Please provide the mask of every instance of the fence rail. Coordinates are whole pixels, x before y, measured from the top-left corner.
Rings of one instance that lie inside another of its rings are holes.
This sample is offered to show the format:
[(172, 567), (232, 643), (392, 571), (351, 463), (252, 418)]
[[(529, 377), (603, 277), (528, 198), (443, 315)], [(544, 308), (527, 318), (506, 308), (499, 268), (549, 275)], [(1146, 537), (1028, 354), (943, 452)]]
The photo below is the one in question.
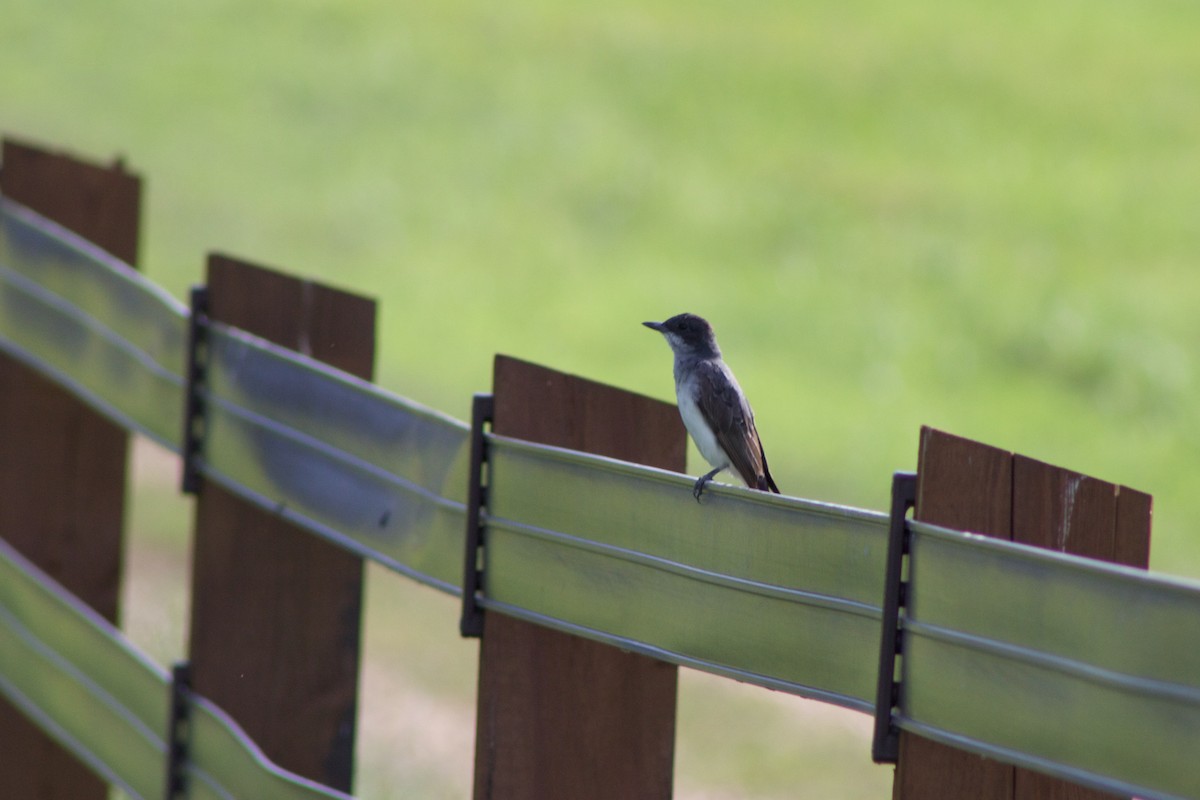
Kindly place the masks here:
[[(887, 543), (887, 517), (882, 514), (721, 486), (712, 486), (702, 507), (692, 500), (689, 478), (661, 470), (490, 434), (484, 608), (667, 661), (867, 712), (874, 710)], [(895, 722), (908, 731), (1105, 790), (1154, 798), (1200, 798), (1200, 585), (913, 522), (901, 700)], [(471, 428), (456, 420), (233, 328), (210, 322), (204, 395), (207, 409), (204, 448), (197, 465), (206, 478), (348, 550), (448, 593), (460, 594)], [(15, 202), (0, 197), (0, 349), (66, 386), (116, 423), (180, 452), (179, 421), (185, 390), (187, 310), (132, 269)], [(167, 674), (135, 652), (112, 626), (91, 614), (5, 546), (0, 551), (0, 690), (108, 780), (143, 798), (160, 791), (167, 709)], [(196, 797), (341, 796), (272, 767), (220, 711), (198, 697), (191, 765)]]
[(238, 494), (357, 554), (447, 592), (457, 593), (461, 575), (469, 428), (461, 422), (384, 391), (368, 383), (234, 329), (214, 323), (209, 339), (210, 347), (205, 394), (207, 405), (205, 447), (198, 466), (202, 474)]
[[(136, 798), (159, 797), (164, 787), (167, 750), (169, 674), (131, 646), (116, 628), (80, 602), (0, 538), (0, 691), (40, 725), (45, 731), (107, 781)], [(190, 748), (185, 771), (191, 778), (191, 798), (278, 798), (282, 800), (336, 800), (347, 796), (287, 772), (270, 763), (233, 720), (202, 698), (194, 698), (190, 714)]]
[(1099, 789), (1143, 796), (1195, 797), (1200, 790), (1200, 769), (1189, 763), (1200, 743), (1200, 587), (1196, 583), (914, 522), (912, 529), (912, 598), (906, 628), (905, 704), (897, 722), (903, 728), (959, 747), (1056, 774)]
[(178, 450), (180, 408), (182, 403), (185, 307), (125, 264), (57, 224), (0, 195), (0, 337), (1, 348), (70, 389), (120, 426), (143, 434), (165, 446)]
[[(685, 476), (581, 453), (494, 436), (489, 439), (492, 471), (488, 505), (488, 583), (483, 605), (669, 661), (863, 711), (873, 708), (887, 518), (880, 514), (718, 485), (703, 507), (693, 501)], [(818, 647), (796, 646), (804, 641), (822, 644)]]

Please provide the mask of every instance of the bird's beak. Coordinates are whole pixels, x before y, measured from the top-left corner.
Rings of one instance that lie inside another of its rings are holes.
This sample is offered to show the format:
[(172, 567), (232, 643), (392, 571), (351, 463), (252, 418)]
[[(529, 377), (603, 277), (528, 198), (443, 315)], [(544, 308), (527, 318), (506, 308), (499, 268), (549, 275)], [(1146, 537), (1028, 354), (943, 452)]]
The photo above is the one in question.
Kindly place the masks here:
[(663, 332), (664, 325), (660, 322), (643, 322), (642, 324), (647, 327), (651, 329), (659, 332)]

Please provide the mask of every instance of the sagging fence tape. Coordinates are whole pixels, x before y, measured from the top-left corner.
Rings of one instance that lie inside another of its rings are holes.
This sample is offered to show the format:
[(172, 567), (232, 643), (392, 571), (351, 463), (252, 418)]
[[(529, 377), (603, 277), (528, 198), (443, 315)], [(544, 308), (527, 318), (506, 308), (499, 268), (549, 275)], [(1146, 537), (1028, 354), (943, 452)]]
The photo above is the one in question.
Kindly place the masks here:
[[(888, 518), (881, 514), (726, 487), (711, 488), (702, 507), (693, 502), (687, 477), (594, 456), (489, 435), (486, 581), (480, 606), (688, 666), (867, 712), (874, 708)], [(902, 685), (894, 721), (903, 729), (1110, 791), (1157, 798), (1200, 797), (1200, 661), (1200, 585), (910, 522), (912, 540)], [(214, 324), (209, 332), (206, 433), (198, 463), (202, 475), (348, 549), (450, 594), (461, 590), (470, 430), (465, 424), (239, 331)], [(0, 348), (65, 385), (115, 421), (178, 451), (186, 336), (184, 308), (135, 272), (10, 201), (0, 200)]]
[[(169, 680), (166, 672), (130, 644), (121, 632), (39, 570), (0, 537), (0, 693), (19, 708), (45, 732), (107, 782), (120, 788), (133, 799), (161, 798), (166, 779), (169, 706)], [(208, 701), (193, 697), (183, 778), (192, 799), (269, 798), (281, 800), (348, 800), (347, 796), (272, 765), (235, 722)]]

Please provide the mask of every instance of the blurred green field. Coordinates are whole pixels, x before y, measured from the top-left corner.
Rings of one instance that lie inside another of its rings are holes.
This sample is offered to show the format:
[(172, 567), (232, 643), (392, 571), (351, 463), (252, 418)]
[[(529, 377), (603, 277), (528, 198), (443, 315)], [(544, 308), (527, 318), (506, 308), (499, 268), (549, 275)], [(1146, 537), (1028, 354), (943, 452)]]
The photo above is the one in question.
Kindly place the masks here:
[[(471, 392), (489, 388), (491, 354), (501, 351), (666, 399), (673, 396), (666, 345), (637, 323), (688, 310), (707, 315), (754, 406), (777, 480), (787, 493), (882, 509), (892, 470), (914, 468), (918, 427), (928, 423), (1155, 494), (1153, 568), (1200, 576), (1197, 397), (1200, 281), (1200, 102), (1200, 6), (1181, 2), (841, 3), (648, 0), (599, 4), (518, 0), (501, 6), (460, 0), (432, 4), (277, 2), (90, 3), (6, 0), (0, 32), (0, 131), (106, 158), (118, 152), (147, 177), (144, 270), (179, 296), (201, 276), (204, 252), (215, 249), (312, 276), (380, 299), (380, 383), (465, 419)], [(860, 742), (845, 761), (790, 752), (763, 736), (750, 754), (731, 738), (692, 745), (685, 730), (679, 759), (690, 797), (793, 796), (823, 768), (838, 775), (822, 797), (881, 796)], [(734, 728), (730, 718), (773, 719), (778, 706), (693, 714), (686, 686), (682, 713), (693, 729)], [(429, 665), (399, 679), (414, 697), (442, 697)], [(367, 797), (399, 796), (363, 771)], [(804, 726), (809, 749), (824, 742), (825, 728)], [(857, 794), (860, 772), (877, 793)]]

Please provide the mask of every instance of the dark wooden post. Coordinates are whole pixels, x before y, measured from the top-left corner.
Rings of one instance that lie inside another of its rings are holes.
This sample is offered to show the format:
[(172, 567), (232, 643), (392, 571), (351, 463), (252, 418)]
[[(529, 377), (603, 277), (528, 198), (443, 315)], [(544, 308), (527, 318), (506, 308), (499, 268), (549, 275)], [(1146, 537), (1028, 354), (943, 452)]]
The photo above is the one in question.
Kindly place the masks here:
[[(1151, 512), (1150, 496), (936, 430), (923, 427), (919, 452), (916, 520), (1143, 568), (1148, 567)], [(979, 798), (983, 800), (1091, 800), (1109, 795), (985, 758), (902, 732), (893, 793), (895, 800)]]
[[(362, 560), (210, 483), (201, 486), (196, 506), (190, 651), (193, 688), (231, 714), (275, 764), (344, 792), (352, 789), (363, 578)], [(208, 262), (209, 317), (309, 355), (367, 380), (373, 373), (375, 302), (214, 254)]]
[[(578, 800), (670, 797), (672, 790), (677, 668), (668, 664), (490, 612), (486, 618), (481, 642), (474, 794), (476, 800), (567, 798)], [(499, 355), (494, 363), (494, 432), (679, 471), (685, 469), (686, 435), (675, 406)]]
[[(128, 433), (85, 405), (80, 399), (15, 360), (0, 354), (0, 534), (31, 560), (110, 621), (117, 622), (121, 571)], [(0, 156), (0, 193), (54, 220), (132, 265), (137, 260), (141, 179), (126, 172), (119, 161), (108, 169), (5, 139)], [(0, 797), (78, 800), (107, 798), (107, 786), (5, 701), (0, 703)]]

